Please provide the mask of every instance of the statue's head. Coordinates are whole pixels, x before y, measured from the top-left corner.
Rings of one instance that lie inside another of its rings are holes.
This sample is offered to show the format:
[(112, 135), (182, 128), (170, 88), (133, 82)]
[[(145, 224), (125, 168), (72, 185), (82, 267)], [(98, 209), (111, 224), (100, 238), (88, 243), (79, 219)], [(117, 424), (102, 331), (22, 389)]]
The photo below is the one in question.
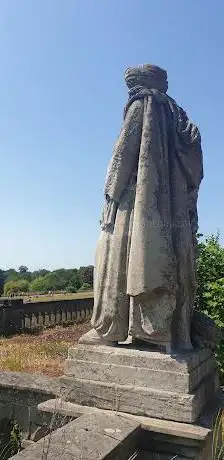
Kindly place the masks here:
[(146, 64), (144, 65), (141, 65), (137, 67), (131, 67), (126, 70), (125, 75), (125, 80), (128, 87), (130, 89), (136, 86), (142, 86), (148, 89), (156, 89), (162, 92), (166, 93), (168, 88), (167, 73), (166, 71), (157, 66)]

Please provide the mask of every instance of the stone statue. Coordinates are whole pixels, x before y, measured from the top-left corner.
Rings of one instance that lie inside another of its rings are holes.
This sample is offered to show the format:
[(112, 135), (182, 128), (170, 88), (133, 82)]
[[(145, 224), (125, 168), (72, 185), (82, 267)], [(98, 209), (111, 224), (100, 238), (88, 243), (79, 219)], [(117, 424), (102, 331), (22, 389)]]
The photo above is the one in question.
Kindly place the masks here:
[(168, 87), (166, 71), (154, 65), (143, 65), (135, 68), (128, 68), (125, 74), (125, 80), (129, 89), (129, 99), (124, 111), (124, 122), (109, 165), (105, 186), (105, 203), (101, 223), (102, 230), (96, 252), (94, 288), (94, 307), (92, 319), (92, 330), (80, 338), (80, 343), (91, 344), (112, 344), (125, 341), (129, 335), (134, 344), (144, 343), (168, 347), (172, 346), (176, 350), (192, 350), (191, 327), (196, 286), (195, 272), (196, 234), (198, 228), (197, 201), (199, 186), (203, 176), (201, 141), (199, 130), (189, 119), (183, 109), (170, 97), (166, 94)]

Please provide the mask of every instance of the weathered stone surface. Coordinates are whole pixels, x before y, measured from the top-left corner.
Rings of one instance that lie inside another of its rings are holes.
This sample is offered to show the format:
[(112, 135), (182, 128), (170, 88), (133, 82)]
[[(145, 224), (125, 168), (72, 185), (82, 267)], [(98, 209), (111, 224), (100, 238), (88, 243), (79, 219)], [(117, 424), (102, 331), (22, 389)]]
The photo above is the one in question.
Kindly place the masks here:
[(199, 417), (202, 411), (208, 403), (215, 399), (215, 397), (220, 388), (219, 383), (219, 374), (217, 370), (216, 373), (208, 375), (199, 386), (195, 393), (195, 397), (193, 401), (193, 409), (197, 414), (198, 412), (198, 417)]
[(0, 372), (0, 388), (9, 388), (19, 390), (28, 390), (38, 392), (51, 394), (55, 394), (60, 393), (60, 383), (58, 379), (52, 378), (39, 374), (33, 374), (18, 372)]
[(66, 366), (66, 377), (59, 379), (67, 385), (68, 399), (78, 403), (108, 409), (186, 422), (193, 422), (197, 419), (202, 408), (214, 395), (218, 388), (218, 382), (216, 370), (216, 364), (210, 351), (202, 350), (198, 352), (170, 355), (162, 353), (143, 350), (136, 350), (129, 346), (117, 347), (79, 345), (70, 349)]
[[(107, 347), (83, 347), (79, 346), (69, 351), (69, 358), (66, 363), (66, 375), (71, 375), (78, 376), (86, 380), (91, 380), (103, 382), (109, 382), (121, 385), (131, 384), (140, 387), (145, 387), (158, 390), (173, 391), (174, 387), (176, 393), (188, 393), (198, 386), (202, 379), (215, 371), (216, 367), (215, 361), (213, 357), (203, 360), (206, 355), (210, 356), (209, 352), (198, 353), (196, 360), (196, 351), (191, 359), (187, 354), (173, 356), (161, 353), (123, 348), (118, 349)], [(201, 364), (194, 368), (191, 367), (196, 361)], [(93, 350), (89, 354), (89, 348)], [(190, 366), (191, 372), (188, 371)]]
[(25, 448), (30, 447), (34, 445), (34, 441), (25, 439), (23, 439), (21, 445), (22, 449), (27, 449)]
[(208, 397), (211, 399), (217, 389), (216, 376), (212, 374), (207, 377), (193, 394), (184, 394), (128, 385), (121, 385), (110, 383), (104, 383), (97, 381), (92, 381), (65, 376), (60, 379), (67, 393), (67, 400), (75, 402), (79, 404), (94, 406), (99, 408), (130, 413), (138, 415), (145, 415), (151, 417), (167, 419), (191, 423), (196, 421)]
[(128, 460), (129, 456), (133, 453), (137, 445), (140, 428), (140, 424), (136, 421), (113, 415), (106, 415), (98, 413), (85, 415), (57, 430), (13, 457), (12, 458), (16, 460), (37, 460), (47, 454), (46, 458), (53, 458), (56, 460), (81, 460)]
[(200, 348), (209, 348), (214, 351), (222, 339), (223, 334), (221, 329), (215, 323), (215, 321), (203, 313), (198, 311), (194, 311), (193, 314), (192, 320), (191, 337), (193, 345)]
[(91, 413), (102, 413), (106, 415), (115, 414), (118, 416), (124, 417), (132, 419), (141, 424), (141, 429), (162, 435), (169, 435), (175, 438), (181, 438), (183, 443), (185, 439), (190, 440), (191, 443), (201, 441), (205, 441), (211, 430), (194, 424), (174, 422), (174, 421), (159, 419), (125, 413), (99, 409), (95, 407), (79, 405), (74, 403), (64, 401), (60, 399), (52, 399), (39, 404), (38, 409), (42, 412), (50, 414), (61, 414), (63, 417), (66, 416), (77, 418), (83, 415)]
[(42, 424), (41, 415), (36, 408), (38, 404), (50, 398), (61, 395), (60, 382), (56, 379), (36, 374), (31, 374), (15, 372), (0, 372), (0, 420), (5, 417), (14, 419), (19, 423), (24, 438), (29, 438), (36, 429)]
[(206, 349), (183, 353), (176, 353), (168, 354), (152, 351), (147, 348), (139, 350), (137, 350), (133, 347), (125, 346), (118, 347), (100, 346), (90, 346), (76, 345), (69, 348), (68, 355), (68, 359), (73, 360), (77, 359), (80, 360), (84, 360), (90, 363), (102, 363), (122, 365), (126, 366), (147, 368), (153, 370), (157, 370), (183, 372), (189, 372), (198, 367), (203, 362), (209, 359), (212, 355), (210, 350)]
[[(148, 417), (138, 416), (116, 412), (116, 415), (133, 419), (141, 424), (140, 435), (138, 444), (140, 451), (136, 459), (150, 459), (155, 458), (156, 460), (164, 458), (175, 458), (182, 459), (207, 460), (211, 458), (212, 436), (211, 430), (196, 425), (174, 422), (165, 420), (153, 419)], [(103, 413), (107, 415), (113, 412), (86, 406), (80, 406), (76, 404), (59, 400), (50, 400), (39, 405), (39, 410), (52, 416), (56, 412), (64, 418), (65, 416), (78, 417), (82, 414), (91, 413)]]
[(201, 448), (201, 442), (193, 442), (189, 439), (182, 440), (182, 438), (174, 438), (168, 435), (163, 435), (152, 433), (148, 431), (143, 431), (141, 435), (140, 444), (142, 449), (150, 450), (150, 452), (158, 452), (161, 454), (169, 453), (171, 458), (175, 455), (185, 456), (191, 459), (195, 459), (195, 455)]
[(197, 200), (199, 187), (203, 176), (201, 141), (199, 130), (188, 118), (185, 112), (177, 103), (166, 94), (167, 86), (167, 73), (157, 66), (144, 65), (137, 68), (129, 68), (124, 76), (129, 89), (129, 99), (124, 112), (124, 122), (118, 139), (114, 147), (112, 157), (108, 168), (104, 191), (105, 201), (101, 223), (102, 231), (97, 245), (95, 265), (94, 302), (92, 325), (98, 336), (89, 333), (82, 338), (82, 343), (100, 343), (100, 337), (109, 342), (120, 342), (126, 340), (129, 335), (144, 342), (168, 347), (172, 345), (175, 350), (192, 350), (191, 335), (191, 324), (196, 284), (195, 271), (197, 220)]

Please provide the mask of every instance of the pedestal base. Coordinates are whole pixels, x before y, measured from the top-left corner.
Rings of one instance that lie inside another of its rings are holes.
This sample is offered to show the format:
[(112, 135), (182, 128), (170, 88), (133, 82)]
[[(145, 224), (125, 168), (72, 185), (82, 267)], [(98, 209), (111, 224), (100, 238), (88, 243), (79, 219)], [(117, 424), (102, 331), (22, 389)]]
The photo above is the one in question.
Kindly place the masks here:
[(78, 345), (69, 349), (69, 354), (66, 363), (66, 374), (60, 381), (65, 384), (69, 400), (81, 404), (117, 411), (128, 412), (134, 414), (191, 423), (197, 420), (203, 407), (214, 395), (219, 388), (218, 374), (212, 354), (208, 349), (181, 354), (167, 354), (145, 350), (136, 350), (129, 346), (117, 348), (102, 346), (92, 346)]

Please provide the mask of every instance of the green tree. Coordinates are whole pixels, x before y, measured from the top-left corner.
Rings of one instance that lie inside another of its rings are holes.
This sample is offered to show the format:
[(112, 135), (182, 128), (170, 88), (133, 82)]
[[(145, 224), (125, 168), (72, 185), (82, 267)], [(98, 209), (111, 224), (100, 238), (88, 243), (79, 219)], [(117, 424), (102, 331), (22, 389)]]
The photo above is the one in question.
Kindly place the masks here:
[(14, 269), (11, 268), (5, 271), (5, 281), (11, 281), (18, 280), (19, 278), (19, 273)]
[(40, 276), (36, 278), (30, 283), (30, 291), (34, 293), (41, 292), (46, 292), (48, 291), (45, 276)]
[(69, 279), (69, 284), (67, 285), (72, 286), (77, 290), (80, 289), (81, 285), (80, 277), (79, 274), (79, 270), (77, 269), (72, 269), (71, 271), (71, 275)]
[(3, 292), (5, 279), (5, 273), (4, 271), (0, 269), (0, 296)]
[[(224, 251), (224, 247), (220, 245), (219, 236), (211, 235), (203, 241), (199, 241), (198, 246), (197, 269), (197, 280), (198, 284), (196, 300), (196, 308), (211, 317), (219, 327), (224, 328)], [(216, 356), (219, 367), (221, 371), (222, 379), (224, 381), (224, 340), (222, 340), (216, 352)]]
[(87, 283), (83, 283), (83, 284), (79, 290), (80, 291), (87, 291), (92, 289), (92, 286), (91, 285)]
[(76, 293), (77, 291), (76, 287), (72, 285), (69, 284), (66, 288), (66, 292), (69, 293)]
[(32, 279), (32, 275), (30, 271), (29, 271), (27, 266), (21, 265), (18, 270), (19, 274), (19, 278), (22, 279), (28, 280), (30, 282)]
[(66, 283), (64, 279), (65, 278), (61, 276), (59, 271), (55, 271), (48, 274), (45, 277), (44, 276), (47, 289), (47, 291), (57, 291), (64, 290), (66, 285)]
[(17, 280), (13, 281), (7, 281), (4, 285), (4, 295), (7, 296), (13, 294), (17, 294), (27, 292), (29, 291), (30, 284), (29, 283), (27, 280)]
[(25, 274), (28, 272), (28, 267), (27, 266), (21, 265), (18, 270), (20, 274), (20, 275)]
[(31, 279), (34, 280), (37, 278), (42, 277), (49, 273), (50, 273), (50, 271), (45, 269), (38, 269), (40, 270), (36, 270), (31, 273)]
[(95, 268), (91, 265), (85, 267), (84, 266), (79, 268), (79, 276), (81, 285), (86, 284), (90, 284), (88, 285), (93, 286), (93, 268)]
[(93, 266), (69, 269), (65, 269), (61, 268), (52, 272), (43, 268), (35, 271), (31, 273), (25, 265), (21, 265), (17, 271), (14, 269), (10, 269), (5, 271), (1, 270), (0, 273), (0, 293), (1, 295), (1, 290), (4, 291), (3, 286), (4, 283), (10, 281), (26, 280), (26, 281), (30, 282), (30, 288), (32, 292), (42, 292), (68, 290), (68, 288), (74, 292), (80, 288), (84, 284), (90, 284), (92, 287), (93, 277)]
[(221, 246), (219, 239), (219, 235), (211, 235), (203, 241), (199, 240), (198, 245), (197, 268), (197, 283), (198, 285), (196, 299), (196, 308), (211, 315), (214, 314), (214, 309), (217, 309), (218, 307), (216, 300), (214, 300), (213, 311), (211, 306), (208, 301), (208, 294), (210, 291), (214, 292), (214, 286), (210, 283), (217, 283), (220, 279), (224, 278), (224, 247)]
[(41, 292), (56, 291), (65, 290), (66, 288), (70, 284), (70, 279), (68, 275), (66, 270), (62, 269), (52, 272), (48, 272), (45, 276), (41, 276), (33, 280), (30, 287), (32, 292)]

